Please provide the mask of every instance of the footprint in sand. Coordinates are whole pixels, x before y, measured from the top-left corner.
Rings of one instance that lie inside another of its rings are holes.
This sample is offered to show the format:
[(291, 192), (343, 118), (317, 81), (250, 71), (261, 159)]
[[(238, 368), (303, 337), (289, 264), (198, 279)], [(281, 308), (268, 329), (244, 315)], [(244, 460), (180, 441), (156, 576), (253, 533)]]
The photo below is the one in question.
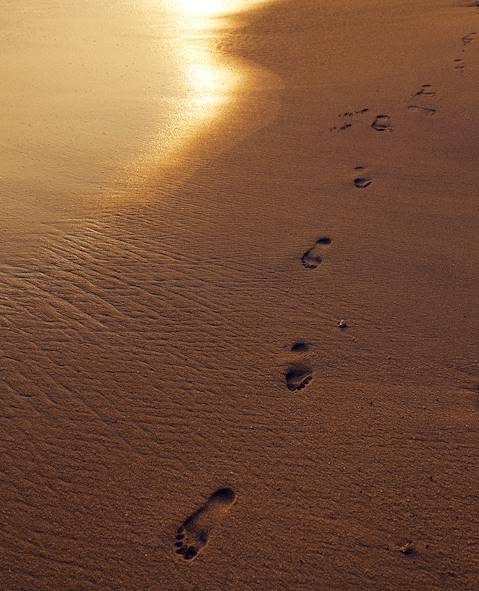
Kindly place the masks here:
[(379, 114), (381, 115), (377, 115), (374, 121), (371, 126), (374, 129), (379, 132), (390, 131), (392, 130), (391, 117), (388, 115)]
[(290, 391), (298, 391), (304, 389), (312, 380), (312, 374), (313, 374), (311, 366), (301, 363), (293, 365), (290, 365), (286, 374), (285, 378), (287, 386)]
[[(463, 46), (461, 53), (465, 54), (467, 46), (471, 44), (476, 38), (477, 32), (474, 31), (461, 38)], [(454, 61), (454, 68), (459, 71), (462, 72), (465, 68), (464, 60), (460, 58), (456, 58)], [(479, 4), (474, 4), (470, 6), (479, 6)]]
[(322, 237), (316, 241), (315, 245), (303, 254), (302, 259), (302, 263), (305, 268), (310, 269), (314, 269), (318, 267), (321, 263), (323, 259), (322, 255), (332, 243), (331, 239), (327, 237)]
[(477, 32), (473, 32), (467, 35), (462, 38), (463, 45), (468, 45), (474, 41), (477, 35)]
[(354, 170), (361, 174), (355, 178), (354, 177), (353, 183), (356, 188), (363, 189), (368, 187), (372, 184), (372, 180), (365, 172), (365, 167), (361, 165), (354, 167)]
[(421, 112), (427, 115), (432, 116), (436, 114), (437, 110), (437, 109), (431, 107), (427, 107), (418, 105), (408, 105), (408, 110), (417, 112)]
[(438, 109), (434, 107), (427, 103), (430, 97), (436, 96), (436, 92), (432, 90), (431, 84), (423, 84), (418, 91), (417, 91), (412, 95), (412, 99), (415, 99), (413, 104), (411, 101), (408, 105), (408, 110), (410, 111), (419, 112), (431, 116), (435, 115)]
[(296, 354), (290, 358), (285, 376), (286, 385), (290, 391), (298, 391), (304, 389), (312, 380), (313, 373), (309, 358), (301, 354), (309, 352), (310, 346), (306, 341), (296, 341), (291, 347), (291, 352)]
[(372, 180), (368, 177), (362, 176), (355, 178), (353, 182), (355, 187), (361, 189), (366, 188), (372, 184)]
[(205, 504), (183, 522), (183, 524), (178, 528), (175, 543), (175, 551), (178, 557), (186, 561), (191, 561), (196, 558), (201, 551), (205, 548), (208, 543), (211, 532), (222, 520), (236, 501), (236, 495), (232, 489), (228, 488), (222, 488), (213, 493)]
[(331, 132), (335, 131), (338, 132), (346, 130), (352, 128), (353, 124), (359, 121), (361, 116), (369, 111), (369, 108), (365, 107), (358, 110), (353, 111), (349, 111), (342, 113), (338, 114), (338, 118), (342, 119), (342, 124), (339, 126), (334, 126), (330, 128)]
[(436, 92), (432, 90), (432, 88), (431, 84), (423, 84), (412, 96), (412, 98), (419, 97), (431, 96), (435, 96)]

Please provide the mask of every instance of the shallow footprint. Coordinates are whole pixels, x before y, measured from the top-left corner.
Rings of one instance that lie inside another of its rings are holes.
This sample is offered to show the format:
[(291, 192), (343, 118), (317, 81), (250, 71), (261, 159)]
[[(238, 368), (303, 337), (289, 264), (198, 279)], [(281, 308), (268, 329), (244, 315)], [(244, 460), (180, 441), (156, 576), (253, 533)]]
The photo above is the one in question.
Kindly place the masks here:
[(426, 107), (418, 105), (409, 105), (407, 110), (425, 113), (427, 115), (432, 116), (436, 114), (437, 110), (437, 109), (430, 107)]
[(290, 391), (297, 391), (301, 390), (307, 386), (312, 380), (312, 371), (311, 366), (300, 364), (290, 366), (285, 376), (287, 386)]
[(418, 97), (431, 96), (435, 96), (436, 92), (432, 90), (432, 88), (431, 84), (422, 84), (418, 91), (415, 92), (412, 96), (413, 98)]
[(391, 117), (388, 115), (377, 115), (373, 123), (372, 124), (373, 129), (380, 132), (389, 131), (392, 129), (391, 121)]
[(313, 247), (303, 254), (302, 259), (302, 263), (305, 268), (311, 269), (315, 269), (321, 264), (322, 260), (322, 253), (331, 245), (332, 241), (329, 237), (323, 237), (318, 239)]
[(205, 548), (208, 543), (211, 532), (222, 520), (236, 501), (236, 495), (232, 489), (228, 488), (222, 488), (213, 493), (204, 505), (184, 521), (182, 525), (178, 528), (175, 543), (175, 551), (178, 556), (186, 561), (190, 561), (197, 557), (200, 552)]
[(349, 111), (339, 114), (338, 117), (343, 120), (341, 126), (334, 126), (330, 128), (331, 132), (335, 131), (339, 132), (344, 130), (349, 129), (353, 126), (352, 122), (356, 123), (360, 120), (360, 116), (369, 111), (369, 108), (365, 107), (358, 110), (353, 111)]
[(463, 45), (467, 45), (473, 42), (477, 34), (477, 32), (473, 32), (467, 35), (462, 38)]

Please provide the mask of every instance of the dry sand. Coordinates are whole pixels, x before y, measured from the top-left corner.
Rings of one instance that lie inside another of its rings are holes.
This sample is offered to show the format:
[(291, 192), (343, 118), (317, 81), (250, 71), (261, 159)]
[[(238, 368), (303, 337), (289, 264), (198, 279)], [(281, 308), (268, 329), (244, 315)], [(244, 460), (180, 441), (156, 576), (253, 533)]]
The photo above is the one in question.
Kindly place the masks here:
[(478, 250), (477, 83), (479, 72), (479, 7), (455, 0), (296, 0), (276, 2), (242, 15), (214, 32), (218, 54), (251, 68), (250, 84), (233, 95), (230, 109), (162, 174), (152, 175), (142, 202), (105, 211), (41, 238), (34, 254), (2, 260), (1, 534), (0, 549), (1, 588), (10, 591), (149, 591), (477, 590), (479, 586), (478, 449)]

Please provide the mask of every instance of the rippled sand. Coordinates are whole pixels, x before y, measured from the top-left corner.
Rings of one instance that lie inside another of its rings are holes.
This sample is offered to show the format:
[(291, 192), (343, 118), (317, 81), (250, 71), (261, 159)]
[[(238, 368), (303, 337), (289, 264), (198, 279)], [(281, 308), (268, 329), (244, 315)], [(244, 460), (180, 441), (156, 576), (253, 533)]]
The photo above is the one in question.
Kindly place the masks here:
[[(37, 196), (48, 194), (43, 173), (59, 163), (54, 155), (31, 173), (30, 192), (2, 190), (12, 212), (0, 266), (2, 340), (0, 569), (5, 590), (134, 590), (289, 591), (407, 589), (473, 590), (478, 586), (477, 451), (478, 436), (477, 167), (474, 157), (478, 126), (475, 91), (479, 62), (479, 12), (472, 4), (448, 0), (278, 1), (226, 18), (185, 11), (191, 34), (182, 46), (186, 53), (204, 48), (215, 67), (232, 70), (232, 86), (222, 94), (217, 86), (189, 87), (203, 116), (171, 127), (172, 138), (185, 136), (163, 160), (145, 139), (155, 126), (144, 125), (135, 154), (112, 150), (114, 166), (125, 173), (107, 177), (102, 191), (80, 192), (62, 185), (76, 205), (61, 199), (62, 188), (51, 191), (53, 205)], [(129, 35), (135, 22), (123, 3)], [(118, 147), (122, 133), (116, 124), (111, 131)], [(43, 153), (40, 144), (19, 155)], [(90, 158), (98, 144), (85, 145)]]

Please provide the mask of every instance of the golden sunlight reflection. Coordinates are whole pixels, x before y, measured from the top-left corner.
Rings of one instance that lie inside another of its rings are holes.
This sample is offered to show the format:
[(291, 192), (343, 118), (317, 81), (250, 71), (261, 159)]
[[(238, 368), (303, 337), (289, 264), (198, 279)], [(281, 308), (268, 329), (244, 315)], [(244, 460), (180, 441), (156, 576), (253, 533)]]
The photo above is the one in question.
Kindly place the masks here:
[[(8, 206), (11, 218), (23, 223), (28, 207), (32, 218), (52, 219), (53, 214), (76, 216), (90, 208), (102, 208), (104, 204), (143, 198), (145, 182), (153, 182), (164, 173), (181, 168), (181, 162), (197, 144), (204, 148), (211, 138), (216, 150), (220, 139), (232, 139), (231, 129), (220, 132), (214, 125), (229, 108), (235, 109), (240, 103), (252, 68), (219, 50), (234, 26), (235, 15), (266, 0), (116, 0), (112, 2), (76, 2), (72, 0), (14, 0), (3, 7), (0, 52), (9, 59), (0, 60), (2, 108), (0, 114), (1, 137), (0, 182), (4, 209)], [(192, 166), (183, 168), (190, 174)]]
[(186, 14), (189, 14), (195, 16), (212, 16), (230, 14), (233, 12), (250, 8), (252, 5), (260, 3), (265, 0), (176, 0), (175, 4), (179, 10)]
[[(167, 26), (169, 37), (174, 47), (175, 61), (169, 65), (182, 91), (174, 100), (168, 135), (160, 128), (156, 137), (150, 144), (148, 151), (133, 164), (129, 175), (132, 182), (141, 177), (157, 178), (173, 167), (177, 176), (183, 173), (178, 170), (178, 164), (184, 157), (188, 158), (189, 150), (200, 146), (204, 149), (209, 146), (217, 150), (220, 143), (232, 141), (233, 135), (230, 128), (221, 132), (215, 127), (230, 109), (234, 110), (241, 102), (243, 95), (247, 95), (248, 80), (252, 73), (252, 66), (219, 50), (223, 37), (234, 28), (236, 15), (273, 0), (142, 0), (148, 10), (154, 15), (158, 11), (168, 15)], [(191, 173), (191, 159), (188, 159), (187, 175)], [(151, 19), (153, 32), (155, 19)]]
[[(245, 74), (236, 62), (232, 63), (216, 51), (214, 44), (218, 37), (212, 31), (220, 21), (226, 24), (228, 20), (217, 21), (216, 17), (228, 19), (232, 14), (258, 3), (258, 0), (176, 0), (165, 0), (169, 13), (173, 19), (172, 23), (174, 30), (173, 36), (179, 65), (177, 74), (185, 93), (185, 102), (177, 105), (176, 123), (166, 146), (164, 136), (158, 138), (157, 150), (153, 147), (153, 158), (160, 157), (163, 162), (178, 153), (187, 144), (220, 115), (222, 109), (226, 107), (235, 91), (244, 80)], [(156, 0), (145, 0), (151, 5)]]
[(188, 69), (188, 78), (192, 87), (192, 106), (198, 109), (211, 107), (221, 104), (225, 99), (223, 94), (227, 88), (231, 87), (232, 80), (228, 78), (226, 71), (221, 72), (214, 68), (209, 64), (199, 60), (192, 62)]
[(210, 119), (218, 114), (217, 110), (227, 102), (236, 86), (240, 83), (241, 77), (239, 70), (230, 68), (216, 56), (208, 41), (186, 38), (178, 49), (182, 58), (183, 70), (182, 74), (187, 89), (188, 105), (185, 123), (201, 123), (201, 120)]
[(218, 134), (214, 124), (220, 121), (226, 110), (235, 108), (247, 86), (247, 80), (252, 73), (251, 66), (218, 50), (219, 40), (233, 28), (235, 16), (273, 0), (142, 0), (154, 12), (159, 8), (168, 14), (168, 30), (176, 53), (175, 64), (171, 66), (182, 89), (182, 95), (176, 102), (168, 135), (160, 129), (156, 140), (150, 144), (150, 150), (138, 161), (134, 163), (130, 178), (144, 175), (145, 169), (154, 178), (172, 165), (176, 167), (191, 147), (213, 145), (216, 150), (220, 141), (231, 141), (231, 130)]
[(220, 13), (225, 10), (225, 0), (179, 0), (179, 8), (186, 13), (194, 15), (212, 15)]

